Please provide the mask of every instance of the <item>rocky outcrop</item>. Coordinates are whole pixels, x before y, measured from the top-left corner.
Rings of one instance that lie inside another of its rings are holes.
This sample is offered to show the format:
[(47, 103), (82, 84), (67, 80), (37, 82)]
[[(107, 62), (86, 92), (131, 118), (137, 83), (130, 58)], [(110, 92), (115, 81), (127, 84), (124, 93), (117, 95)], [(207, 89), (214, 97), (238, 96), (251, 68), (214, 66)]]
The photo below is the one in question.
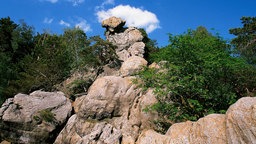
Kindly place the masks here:
[(105, 27), (106, 28), (108, 32), (112, 32), (112, 33), (116, 31), (118, 31), (122, 29), (126, 22), (120, 18), (114, 17), (110, 17), (112, 18), (107, 19), (102, 22), (102, 27)]
[(121, 76), (129, 76), (135, 74), (135, 73), (140, 71), (144, 68), (143, 67), (147, 66), (147, 61), (143, 58), (137, 56), (133, 56), (129, 58), (122, 64), (122, 65), (120, 69)]
[[(131, 76), (138, 72), (147, 65), (147, 61), (143, 58), (145, 45), (142, 41), (143, 37), (139, 30), (135, 28), (123, 28), (125, 21), (115, 17), (113, 17), (102, 22), (102, 26), (106, 28), (106, 36), (107, 40), (117, 46), (116, 52), (122, 62), (121, 68), (112, 68), (106, 65), (97, 70), (91, 69), (84, 73), (75, 73), (70, 78), (63, 82), (61, 86), (66, 93), (76, 93), (76, 91), (71, 91), (68, 88), (75, 90), (77, 80), (81, 80), (89, 83), (84, 87), (84, 93), (75, 98), (73, 103), (74, 113), (68, 120), (64, 128), (60, 130), (61, 125), (63, 125), (71, 114), (71, 104), (62, 92), (49, 92), (35, 91), (29, 95), (19, 94), (5, 102), (0, 109), (0, 139), (3, 143), (7, 142), (18, 143), (42, 143), (69, 144), (152, 144), (192, 144), (196, 143), (209, 144), (216, 143), (221, 144), (232, 143), (255, 143), (256, 139), (256, 97), (250, 97), (242, 98), (230, 107), (226, 114), (212, 114), (202, 118), (195, 122), (190, 121), (173, 124), (164, 135), (156, 132), (152, 129), (157, 127), (154, 123), (158, 118), (157, 113), (144, 111), (146, 107), (157, 102), (152, 89), (144, 92), (132, 82), (137, 77)], [(157, 69), (157, 72), (166, 72), (165, 65), (165, 61), (157, 63), (152, 63), (149, 67)], [(56, 136), (58, 134), (57, 138), (53, 140)]]
[(227, 139), (229, 144), (234, 143), (232, 144), (244, 143), (248, 143), (246, 144), (252, 143), (256, 143), (256, 98), (254, 97), (245, 97), (247, 98), (242, 98), (239, 100), (229, 108), (226, 114), (226, 129)]
[(256, 97), (244, 97), (239, 100), (229, 108), (226, 114), (212, 114), (200, 119), (196, 122), (186, 121), (188, 122), (178, 123), (171, 126), (165, 135), (161, 135), (151, 130), (144, 131), (140, 136), (137, 143), (140, 144), (152, 143), (153, 144), (167, 144), (172, 143), (183, 144), (191, 144), (198, 143), (211, 144), (215, 143), (222, 144), (230, 143), (229, 144), (251, 143), (251, 144), (256, 142), (256, 130), (255, 132), (256, 126)]
[(103, 21), (102, 24), (103, 27), (106, 27), (106, 34), (105, 32), (106, 39), (114, 45), (117, 46), (116, 52), (119, 57), (120, 60), (125, 61), (130, 57), (132, 56), (136, 56), (143, 57), (144, 55), (145, 49), (144, 51), (145, 45), (142, 41), (143, 39), (142, 33), (137, 29), (133, 27), (125, 28), (121, 27), (125, 24), (125, 21), (120, 20), (120, 18), (112, 17), (108, 19)]
[(90, 88), (88, 94), (78, 99), (75, 109), (78, 112), (70, 118), (67, 124), (57, 138), (55, 142), (56, 144), (67, 143), (105, 143), (110, 144), (123, 142), (124, 143), (134, 143), (143, 129), (150, 128), (153, 124), (153, 120), (156, 120), (157, 114), (150, 113), (146, 113), (142, 110), (147, 106), (157, 101), (152, 93), (152, 90), (148, 91), (145, 95), (142, 95), (140, 90), (136, 86), (132, 84), (133, 77), (125, 77), (125, 78), (113, 76), (108, 76), (97, 79)]
[(74, 72), (71, 76), (64, 81), (62, 83), (55, 86), (58, 90), (63, 92), (69, 99), (74, 100), (75, 100), (75, 98), (86, 93), (87, 93), (88, 89), (93, 82), (94, 81), (95, 81), (98, 76), (101, 72), (101, 69), (99, 68), (87, 68), (87, 70), (83, 71), (78, 71)]
[(50, 143), (56, 135), (56, 133), (60, 127), (62, 125), (66, 122), (71, 113), (72, 108), (70, 101), (66, 98), (62, 92), (50, 92), (36, 91), (28, 95), (22, 94), (18, 94), (14, 96), (14, 98), (7, 99), (0, 109), (0, 136), (2, 140), (7, 140), (14, 143)]

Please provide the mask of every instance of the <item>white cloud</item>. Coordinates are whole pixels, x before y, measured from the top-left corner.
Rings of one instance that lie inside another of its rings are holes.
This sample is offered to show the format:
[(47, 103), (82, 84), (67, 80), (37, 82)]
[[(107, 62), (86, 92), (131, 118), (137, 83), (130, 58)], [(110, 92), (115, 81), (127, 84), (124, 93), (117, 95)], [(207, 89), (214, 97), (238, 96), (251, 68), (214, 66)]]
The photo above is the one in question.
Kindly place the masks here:
[(126, 25), (128, 26), (132, 26), (142, 28), (144, 28), (148, 34), (158, 28), (160, 28), (159, 23), (160, 23), (155, 14), (146, 10), (145, 10), (138, 8), (132, 7), (128, 5), (120, 5), (108, 10), (101, 10), (96, 12), (97, 18), (98, 16), (98, 21), (101, 22), (106, 19), (112, 16), (120, 17), (121, 18), (125, 20), (126, 20)]
[(48, 17), (44, 18), (43, 23), (47, 24), (51, 24), (52, 23), (54, 19), (52, 18), (46, 18)]
[(81, 29), (85, 32), (92, 31), (92, 30), (90, 26), (87, 22), (87, 21), (81, 18), (79, 18), (79, 20), (75, 25), (76, 28), (80, 28)]
[(70, 23), (63, 21), (65, 20), (60, 20), (59, 24), (67, 27), (70, 27)]
[(85, 1), (83, 0), (68, 0), (68, 1), (73, 3), (73, 6), (78, 6), (78, 5), (83, 3)]
[(57, 3), (59, 1), (57, 0), (39, 0), (41, 1), (45, 1), (53, 3)]

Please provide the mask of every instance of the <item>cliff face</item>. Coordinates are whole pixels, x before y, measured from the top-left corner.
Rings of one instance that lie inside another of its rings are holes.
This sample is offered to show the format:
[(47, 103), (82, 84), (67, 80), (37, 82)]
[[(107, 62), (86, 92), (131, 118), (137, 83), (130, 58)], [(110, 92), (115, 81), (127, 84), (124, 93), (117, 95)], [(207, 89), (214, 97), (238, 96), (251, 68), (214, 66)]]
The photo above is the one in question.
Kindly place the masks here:
[[(113, 71), (106, 66), (101, 73), (92, 73), (94, 82), (85, 94), (75, 99), (73, 105), (74, 113), (71, 117), (71, 102), (60, 92), (47, 92), (37, 91), (28, 95), (18, 94), (14, 98), (6, 100), (0, 110), (0, 140), (6, 140), (15, 143), (40, 143), (71, 144), (75, 143), (84, 144), (113, 144), (117, 143), (128, 144), (168, 144), (175, 143), (179, 144), (184, 143), (209, 143), (255, 143), (256, 139), (256, 98), (250, 97), (243, 98), (229, 108), (226, 114), (212, 114), (200, 119), (196, 122), (189, 121), (172, 125), (165, 135), (160, 134), (151, 129), (155, 128), (154, 121), (158, 119), (157, 113), (150, 112), (146, 113), (142, 110), (147, 106), (157, 102), (152, 90), (150, 88), (146, 93), (142, 93), (141, 89), (132, 83), (134, 78), (133, 74), (141, 70), (143, 66), (147, 66), (147, 61), (143, 58), (145, 45), (142, 41), (143, 37), (139, 30), (135, 28), (123, 28), (125, 21), (115, 17), (113, 17), (102, 22), (102, 26), (106, 28), (106, 37), (108, 41), (117, 46), (116, 52), (122, 62), (121, 68)], [(64, 123), (65, 125), (61, 131), (59, 129)], [(56, 138), (56, 131), (58, 136)]]

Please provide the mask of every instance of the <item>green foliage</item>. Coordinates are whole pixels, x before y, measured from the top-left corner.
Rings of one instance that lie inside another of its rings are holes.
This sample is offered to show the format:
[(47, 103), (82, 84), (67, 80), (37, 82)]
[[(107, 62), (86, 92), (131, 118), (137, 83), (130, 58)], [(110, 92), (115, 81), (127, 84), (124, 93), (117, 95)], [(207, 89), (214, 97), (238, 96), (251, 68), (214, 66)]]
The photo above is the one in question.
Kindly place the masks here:
[(53, 122), (57, 119), (55, 119), (55, 114), (50, 111), (51, 110), (46, 109), (44, 110), (39, 111), (39, 117), (34, 117), (35, 120), (38, 120), (39, 118), (45, 121), (46, 122)]
[(90, 42), (91, 44), (89, 48), (85, 52), (89, 54), (89, 56), (84, 58), (84, 61), (91, 66), (97, 66), (99, 67), (107, 64), (111, 67), (115, 67), (116, 68), (120, 67), (121, 63), (117, 56), (115, 51), (116, 47), (109, 42), (102, 39), (98, 36), (95, 36), (90, 38)]
[(238, 54), (239, 55), (246, 59), (247, 62), (251, 64), (256, 64), (256, 17), (242, 17), (241, 19), (243, 26), (242, 28), (234, 28), (229, 30), (230, 33), (238, 37), (232, 39), (231, 43), (235, 46), (235, 49)]
[(75, 100), (76, 97), (75, 94), (78, 94), (86, 92), (89, 87), (93, 82), (91, 79), (85, 80), (81, 79), (77, 79), (79, 80), (76, 80), (70, 84), (68, 85), (68, 89), (71, 94), (71, 100)]
[(142, 41), (145, 45), (145, 49), (144, 58), (150, 63), (154, 62), (153, 61), (151, 58), (151, 55), (157, 52), (159, 49), (158, 49), (156, 40), (153, 40), (149, 38), (145, 30), (141, 28), (138, 30), (142, 33), (143, 39)]
[[(115, 52), (115, 47), (110, 43), (102, 39), (98, 36), (92, 37), (88, 39), (85, 33), (80, 28), (66, 29), (62, 35), (46, 33), (37, 33), (35, 36), (33, 27), (29, 26), (22, 20), (20, 25), (15, 24), (9, 17), (0, 19), (0, 98), (0, 104), (2, 104), (6, 98), (13, 96), (19, 92), (28, 93), (40, 89), (48, 91), (52, 91), (56, 90), (55, 85), (60, 83), (68, 77), (69, 77), (72, 72), (77, 71), (85, 71), (89, 68), (99, 69), (104, 65), (108, 65), (116, 68), (120, 67), (120, 62)], [(74, 92), (81, 91), (81, 88), (89, 84), (83, 83), (79, 83), (74, 87)]]
[(143, 82), (142, 82), (141, 86), (145, 88), (153, 87), (153, 88), (159, 102), (148, 108), (147, 110), (155, 110), (164, 118), (176, 122), (187, 120), (196, 120), (199, 118), (211, 113), (222, 113), (226, 111), (229, 106), (242, 96), (247, 96), (246, 89), (251, 90), (256, 87), (256, 83), (255, 78), (256, 70), (242, 60), (231, 56), (230, 46), (218, 36), (211, 35), (204, 27), (199, 27), (195, 30), (190, 30), (185, 34), (174, 36), (170, 35), (170, 44), (166, 47), (161, 49), (152, 55), (154, 61), (160, 62), (161, 69), (153, 69), (147, 68), (139, 74)]
[(85, 55), (83, 55), (83, 51), (87, 51), (86, 50), (89, 46), (90, 43), (88, 39), (87, 38), (86, 34), (81, 29), (77, 28), (72, 28), (74, 29), (65, 29), (64, 33), (62, 36), (63, 40), (62, 40), (71, 57), (72, 64), (71, 65), (73, 69), (79, 69), (84, 66), (82, 64), (83, 62), (83, 57), (88, 57)]
[(7, 89), (11, 86), (11, 81), (17, 80), (18, 74), (22, 69), (23, 68), (19, 66), (19, 63), (25, 56), (31, 52), (30, 49), (33, 49), (33, 43), (32, 45), (33, 36), (32, 38), (33, 32), (32, 33), (33, 29), (29, 27), (24, 23), (20, 25), (15, 24), (9, 17), (6, 18), (1, 18), (0, 21), (0, 104), (8, 97), (13, 96), (14, 92)]

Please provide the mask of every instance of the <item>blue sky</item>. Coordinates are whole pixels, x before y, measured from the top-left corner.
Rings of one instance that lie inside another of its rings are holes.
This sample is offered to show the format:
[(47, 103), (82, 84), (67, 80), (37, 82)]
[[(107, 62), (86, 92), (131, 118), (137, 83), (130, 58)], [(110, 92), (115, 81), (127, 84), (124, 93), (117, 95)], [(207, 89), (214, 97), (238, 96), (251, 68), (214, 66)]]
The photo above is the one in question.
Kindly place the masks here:
[(0, 18), (10, 16), (11, 19), (17, 23), (22, 19), (29, 25), (34, 27), (36, 32), (43, 32), (44, 30), (59, 34), (62, 33), (64, 28), (71, 27), (79, 27), (85, 31), (88, 36), (101, 35), (102, 39), (103, 37), (104, 30), (101, 26), (101, 20), (114, 15), (118, 17), (121, 17), (127, 21), (127, 26), (132, 26), (141, 27), (147, 30), (150, 38), (157, 40), (159, 46), (164, 46), (168, 44), (168, 32), (175, 35), (184, 33), (188, 29), (194, 29), (199, 26), (204, 26), (213, 33), (219, 33), (224, 39), (229, 40), (234, 37), (228, 33), (229, 28), (242, 27), (240, 19), (243, 16), (256, 16), (256, 0), (2, 0), (0, 3)]

